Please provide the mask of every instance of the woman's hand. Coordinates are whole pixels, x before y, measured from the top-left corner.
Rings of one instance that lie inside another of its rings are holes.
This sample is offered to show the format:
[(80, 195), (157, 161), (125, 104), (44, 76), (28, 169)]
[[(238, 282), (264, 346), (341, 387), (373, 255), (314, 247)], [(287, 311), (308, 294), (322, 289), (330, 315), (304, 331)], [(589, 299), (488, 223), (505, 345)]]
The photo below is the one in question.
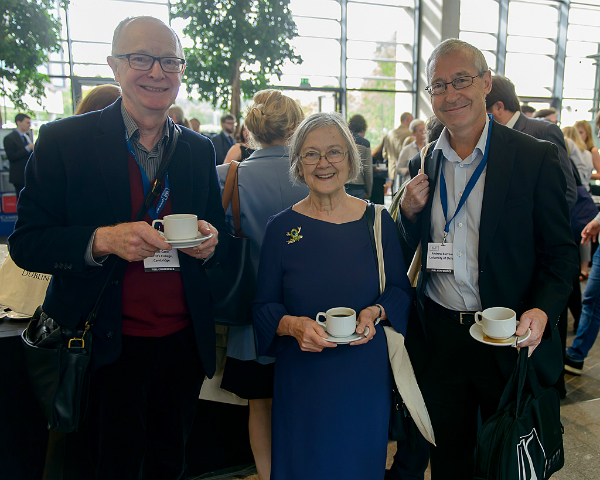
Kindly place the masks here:
[(297, 317), (286, 315), (281, 320), (277, 330), (277, 334), (282, 336), (287, 335), (293, 336), (297, 340), (302, 351), (313, 352), (320, 352), (325, 348), (329, 348), (336, 347), (336, 344), (325, 340), (328, 336), (325, 331), (316, 321), (306, 317)]
[[(376, 333), (375, 326), (374, 324), (379, 315), (379, 308), (376, 306), (371, 306), (362, 310), (359, 314), (358, 321), (359, 323), (356, 329), (357, 333), (362, 336), (368, 327), (368, 331), (366, 336), (360, 340), (355, 341), (350, 343), (350, 345), (360, 345), (366, 343), (371, 340)], [(383, 307), (382, 309), (382, 319), (384, 314)]]

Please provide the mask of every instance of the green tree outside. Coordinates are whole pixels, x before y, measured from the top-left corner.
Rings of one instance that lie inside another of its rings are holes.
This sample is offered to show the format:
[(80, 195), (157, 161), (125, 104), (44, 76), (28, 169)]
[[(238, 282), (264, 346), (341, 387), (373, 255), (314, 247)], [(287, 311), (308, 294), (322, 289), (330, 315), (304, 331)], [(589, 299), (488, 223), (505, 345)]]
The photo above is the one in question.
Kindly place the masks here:
[[(19, 110), (29, 110), (21, 99), (27, 92), (40, 101), (44, 96), (44, 89), (43, 82), (48, 80), (48, 76), (38, 72), (38, 67), (48, 62), (48, 52), (60, 50), (60, 21), (50, 13), (55, 7), (55, 0), (0, 0), (0, 10), (2, 17), (0, 24), (0, 93), (11, 101)], [(61, 6), (65, 8), (69, 0), (61, 0)]]
[(295, 54), (289, 41), (297, 35), (297, 28), (289, 10), (289, 0), (181, 0), (172, 6), (172, 16), (190, 21), (183, 31), (193, 42), (193, 48), (186, 48), (186, 65), (185, 80), (189, 94), (195, 88), (201, 98), (232, 113), (238, 119), (241, 114), (241, 97), (250, 98), (256, 92), (269, 86), (268, 75), (282, 75), (282, 66), (286, 60), (301, 64), (301, 58)]

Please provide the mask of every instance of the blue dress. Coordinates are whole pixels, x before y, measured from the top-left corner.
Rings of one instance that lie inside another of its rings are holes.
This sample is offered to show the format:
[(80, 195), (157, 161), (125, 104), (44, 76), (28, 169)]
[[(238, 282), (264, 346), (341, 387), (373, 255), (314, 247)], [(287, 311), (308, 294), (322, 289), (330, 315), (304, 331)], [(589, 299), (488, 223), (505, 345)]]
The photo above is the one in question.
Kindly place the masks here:
[[(365, 216), (359, 220), (342, 224), (334, 224), (307, 217), (289, 208), (269, 220), (262, 246), (254, 313), (259, 354), (275, 356), (275, 379), (272, 416), (272, 461), (271, 480), (311, 480), (339, 478), (360, 480), (384, 478), (392, 380), (389, 364), (385, 334), (381, 325), (377, 325), (375, 337), (366, 344), (357, 346), (343, 345), (325, 349), (321, 353), (302, 352), (296, 339), (290, 336), (277, 336), (276, 331), (281, 318), (286, 314), (315, 318), (317, 313), (339, 306), (351, 307), (357, 312), (376, 303), (383, 305), (392, 325), (401, 333), (405, 333), (413, 290), (409, 285), (394, 222), (385, 210), (382, 217), (382, 234), (386, 271), (386, 289), (380, 297), (377, 271)], [(293, 229), (300, 231), (295, 242), (289, 234)]]

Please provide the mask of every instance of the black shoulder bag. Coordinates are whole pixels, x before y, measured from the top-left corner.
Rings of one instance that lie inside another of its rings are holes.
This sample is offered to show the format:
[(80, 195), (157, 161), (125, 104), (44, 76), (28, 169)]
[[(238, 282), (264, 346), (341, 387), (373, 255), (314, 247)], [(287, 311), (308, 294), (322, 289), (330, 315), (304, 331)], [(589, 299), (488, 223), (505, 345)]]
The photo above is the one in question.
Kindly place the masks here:
[(534, 369), (528, 363), (528, 348), (521, 348), (515, 369), (502, 395), (497, 412), (484, 423), (478, 436), (475, 454), (475, 479), (480, 480), (545, 480), (564, 466), (563, 429), (560, 419), (560, 402), (558, 393), (554, 388), (543, 389), (538, 382)]
[[(112, 281), (119, 269), (118, 265), (125, 265), (124, 260), (117, 258), (84, 325), (73, 330), (60, 325), (43, 311), (41, 305), (37, 308), (30, 322), (21, 335), (27, 369), (34, 394), (42, 408), (48, 421), (48, 429), (65, 433), (78, 430), (86, 414), (89, 388), (89, 369), (93, 337), (90, 330), (95, 321), (107, 287)], [(171, 139), (168, 150), (159, 168), (152, 186), (135, 217), (134, 222), (143, 220), (149, 208), (160, 194), (162, 180), (173, 155), (181, 130), (177, 125), (172, 125)]]

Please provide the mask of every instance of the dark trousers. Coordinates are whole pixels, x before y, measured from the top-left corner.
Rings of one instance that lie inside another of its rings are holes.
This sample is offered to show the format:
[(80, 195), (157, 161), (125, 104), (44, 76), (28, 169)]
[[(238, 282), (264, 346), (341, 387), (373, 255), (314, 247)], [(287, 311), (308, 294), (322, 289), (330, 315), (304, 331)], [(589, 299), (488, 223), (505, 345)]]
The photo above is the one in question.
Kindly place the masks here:
[(148, 338), (124, 336), (121, 357), (113, 364), (102, 367), (92, 375), (88, 419), (89, 446), (96, 479), (149, 479), (172, 480), (186, 478), (185, 446), (193, 421), (204, 374), (191, 326), (176, 333), (162, 338)]
[(500, 347), (489, 346), (478, 342), (469, 335), (469, 327), (441, 314), (437, 310), (434, 314), (427, 306), (432, 301), (426, 301), (425, 306), (425, 315), (427, 338), (427, 360), (422, 370), (417, 376), (431, 419), (436, 441), (436, 447), (431, 446), (431, 466), (432, 480), (468, 480), (474, 477), (474, 456), (478, 427), (478, 416), (480, 412), (483, 423), (495, 413), (506, 383), (495, 358), (495, 350)]

